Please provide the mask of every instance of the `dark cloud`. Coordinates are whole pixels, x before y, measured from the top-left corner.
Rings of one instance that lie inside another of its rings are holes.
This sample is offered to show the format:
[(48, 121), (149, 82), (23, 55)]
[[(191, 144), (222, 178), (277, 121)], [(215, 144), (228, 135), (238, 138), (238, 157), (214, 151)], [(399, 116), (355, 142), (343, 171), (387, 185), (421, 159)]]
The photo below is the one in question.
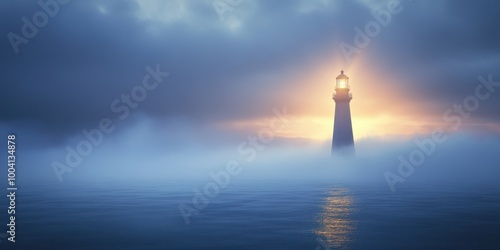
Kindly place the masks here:
[[(210, 2), (192, 1), (183, 2), (190, 11), (178, 19), (175, 12), (167, 12), (164, 20), (144, 19), (136, 15), (140, 7), (135, 1), (97, 1), (74, 1), (62, 7), (59, 12), (28, 44), (20, 46), (20, 54), (15, 54), (6, 36), (0, 41), (2, 89), (0, 93), (0, 122), (11, 125), (22, 123), (64, 138), (86, 127), (95, 126), (102, 117), (116, 116), (110, 109), (110, 104), (140, 82), (146, 73), (145, 66), (159, 64), (161, 68), (171, 73), (165, 84), (152, 92), (138, 110), (146, 115), (160, 119), (180, 117), (202, 124), (222, 120), (266, 116), (276, 102), (269, 93), (281, 88), (285, 89), (292, 77), (314, 58), (335, 57), (344, 62), (340, 50), (330, 53), (342, 41), (351, 42), (354, 35), (353, 26), (362, 26), (372, 19), (369, 8), (365, 4), (349, 1), (333, 1), (327, 5), (319, 4), (307, 12), (300, 12), (297, 8), (302, 1), (245, 1), (232, 14), (243, 23), (240, 30), (232, 31), (228, 24), (220, 21)], [(398, 84), (415, 89), (422, 100), (447, 105), (460, 100), (472, 93), (478, 75), (491, 73), (500, 80), (499, 62), (500, 34), (495, 27), (500, 21), (495, 11), (500, 5), (495, 1), (402, 1), (404, 10), (392, 20), (362, 53), (370, 55), (382, 72), (392, 72), (409, 80)], [(20, 32), (22, 16), (30, 17), (41, 8), (35, 3), (26, 1), (4, 2), (0, 3), (0, 33)], [(500, 98), (492, 97), (477, 114), (477, 118), (496, 120)], [(99, 12), (98, 6), (105, 7), (105, 14)]]
[[(380, 57), (385, 59), (381, 61), (385, 66), (385, 70), (399, 76), (405, 81), (400, 83), (402, 88), (406, 83), (419, 92), (418, 97), (422, 102), (436, 102), (441, 104), (442, 108), (450, 106), (457, 102), (462, 102), (464, 98), (474, 94), (475, 87), (479, 84), (478, 77), (492, 74), (495, 81), (500, 81), (500, 70), (497, 66), (500, 62), (500, 32), (495, 31), (495, 23), (500, 22), (500, 17), (493, 11), (499, 8), (500, 4), (495, 1), (484, 1), (478, 2), (464, 0), (460, 1), (414, 1), (406, 3), (403, 12), (397, 16), (376, 40), (368, 50), (374, 58)], [(478, 117), (498, 121), (498, 116), (494, 109), (500, 105), (500, 96), (495, 94), (482, 104), (481, 109), (473, 115)]]

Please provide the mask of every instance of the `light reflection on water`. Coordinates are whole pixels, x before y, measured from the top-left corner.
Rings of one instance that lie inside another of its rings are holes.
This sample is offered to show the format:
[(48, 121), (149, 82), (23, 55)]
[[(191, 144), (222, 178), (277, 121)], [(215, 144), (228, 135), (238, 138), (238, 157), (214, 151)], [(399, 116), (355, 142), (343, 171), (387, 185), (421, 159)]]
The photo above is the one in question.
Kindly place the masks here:
[[(500, 189), (494, 186), (472, 188), (423, 186), (409, 187), (396, 195), (388, 191), (385, 185), (380, 189), (375, 186), (336, 186), (342, 184), (287, 184), (279, 182), (267, 185), (262, 183), (238, 184), (225, 190), (199, 215), (195, 217), (190, 225), (186, 226), (178, 208), (180, 202), (189, 202), (193, 196), (191, 183), (174, 185), (134, 183), (78, 186), (74, 185), (62, 186), (58, 184), (53, 186), (25, 187), (19, 199), (19, 240), (15, 243), (17, 249), (41, 250), (53, 250), (84, 249), (99, 250), (230, 249), (284, 249), (288, 250), (361, 249), (499, 249), (500, 243)], [(0, 199), (0, 207), (8, 206), (5, 199)], [(2, 239), (0, 249), (4, 249), (7, 240)]]
[(334, 188), (329, 191), (329, 195), (324, 200), (324, 204), (318, 218), (319, 225), (315, 232), (321, 242), (321, 245), (325, 248), (344, 249), (348, 249), (351, 241), (351, 234), (355, 228), (354, 222), (350, 218), (353, 208), (353, 198), (348, 189), (346, 188)]

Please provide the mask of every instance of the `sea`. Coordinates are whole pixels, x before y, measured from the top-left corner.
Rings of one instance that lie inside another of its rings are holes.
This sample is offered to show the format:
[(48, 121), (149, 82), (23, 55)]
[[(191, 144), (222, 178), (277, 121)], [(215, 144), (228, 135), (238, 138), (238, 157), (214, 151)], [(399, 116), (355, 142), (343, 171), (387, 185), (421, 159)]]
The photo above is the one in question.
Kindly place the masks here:
[[(323, 181), (269, 180), (233, 182), (223, 188), (208, 190), (211, 197), (195, 198), (204, 192), (203, 182), (186, 182), (182, 181), (60, 184), (20, 186), (16, 194), (16, 243), (8, 241), (5, 234), (8, 228), (4, 226), (1, 235), (0, 249), (51, 250), (112, 250), (209, 249), (271, 249), (301, 249), (306, 250), (341, 249), (500, 249), (500, 190), (497, 186), (449, 185), (420, 185), (402, 184), (394, 193), (384, 184), (345, 184)], [(4, 211), (0, 221), (8, 224), (7, 201), (4, 197), (1, 202)], [(189, 208), (188, 224), (183, 216), (180, 207)]]

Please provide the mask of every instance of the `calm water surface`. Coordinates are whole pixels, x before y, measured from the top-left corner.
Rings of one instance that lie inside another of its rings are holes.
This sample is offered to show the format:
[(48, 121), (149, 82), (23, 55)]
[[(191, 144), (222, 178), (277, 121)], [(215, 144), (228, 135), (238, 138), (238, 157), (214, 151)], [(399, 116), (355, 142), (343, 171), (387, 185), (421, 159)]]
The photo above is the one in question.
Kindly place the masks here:
[[(192, 187), (202, 187), (204, 183), (120, 184), (52, 185), (20, 188), (18, 193), (17, 234), (15, 246), (2, 238), (0, 249), (45, 249), (49, 250), (66, 249), (97, 250), (120, 249), (126, 250), (173, 249), (389, 249), (500, 249), (500, 189), (491, 187), (421, 186), (402, 185), (394, 194), (384, 185), (345, 185), (325, 182), (315, 183), (280, 181), (238, 183), (234, 181), (216, 197), (211, 199), (210, 204), (197, 215), (191, 217), (191, 223), (186, 225), (178, 209), (180, 203), (190, 204), (194, 195)], [(7, 223), (7, 217), (0, 220)]]

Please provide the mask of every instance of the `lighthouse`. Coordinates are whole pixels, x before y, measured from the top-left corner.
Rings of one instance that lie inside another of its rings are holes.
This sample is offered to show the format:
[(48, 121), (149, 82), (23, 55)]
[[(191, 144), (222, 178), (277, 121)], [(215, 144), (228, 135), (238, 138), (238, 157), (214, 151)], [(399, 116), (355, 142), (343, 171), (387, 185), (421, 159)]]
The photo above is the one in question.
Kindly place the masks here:
[(335, 106), (334, 123), (332, 145), (332, 155), (339, 155), (354, 156), (355, 151), (352, 126), (350, 110), (350, 102), (352, 98), (352, 94), (350, 92), (349, 77), (345, 75), (342, 69), (340, 76), (339, 74), (336, 79), (335, 92), (332, 97), (335, 102)]

